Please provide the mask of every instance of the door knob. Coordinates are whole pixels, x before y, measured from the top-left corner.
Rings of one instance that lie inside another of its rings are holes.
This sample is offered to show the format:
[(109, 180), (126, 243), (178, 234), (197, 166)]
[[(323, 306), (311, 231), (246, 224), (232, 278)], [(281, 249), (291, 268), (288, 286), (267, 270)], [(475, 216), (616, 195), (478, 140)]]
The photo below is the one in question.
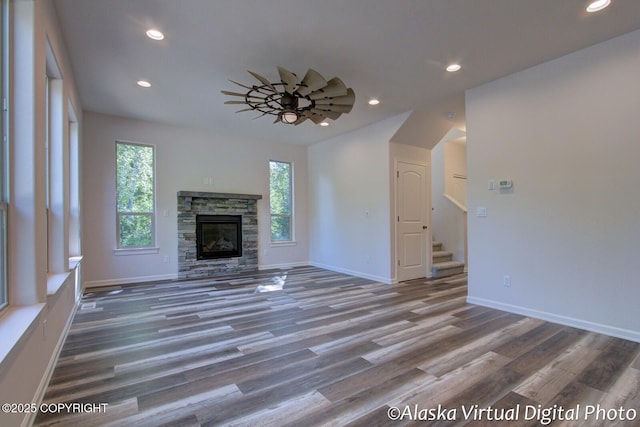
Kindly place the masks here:
[(426, 230), (428, 227), (425, 225), (423, 225), (422, 228), (424, 230)]

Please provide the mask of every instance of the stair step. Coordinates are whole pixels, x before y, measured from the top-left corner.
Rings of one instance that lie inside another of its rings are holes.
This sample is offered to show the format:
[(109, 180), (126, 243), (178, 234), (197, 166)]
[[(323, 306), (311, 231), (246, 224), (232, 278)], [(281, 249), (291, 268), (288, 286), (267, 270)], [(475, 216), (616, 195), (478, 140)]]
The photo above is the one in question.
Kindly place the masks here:
[(439, 263), (443, 262), (452, 261), (453, 253), (448, 251), (433, 251), (432, 256), (433, 263)]
[(440, 278), (463, 273), (465, 265), (463, 262), (455, 261), (448, 261), (446, 262), (434, 263), (432, 267), (432, 278)]
[(439, 242), (435, 241), (433, 242), (432, 243), (432, 251), (441, 251), (442, 249), (442, 242)]

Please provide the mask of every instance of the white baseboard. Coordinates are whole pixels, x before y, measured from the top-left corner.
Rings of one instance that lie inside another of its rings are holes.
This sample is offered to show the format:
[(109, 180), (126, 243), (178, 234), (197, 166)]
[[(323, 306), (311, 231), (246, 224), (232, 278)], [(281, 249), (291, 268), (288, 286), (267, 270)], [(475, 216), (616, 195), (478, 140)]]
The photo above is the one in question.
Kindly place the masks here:
[(523, 307), (480, 298), (468, 296), (467, 301), (468, 303), (492, 308), (543, 320), (564, 325), (607, 335), (640, 343), (640, 332), (592, 322), (584, 320)]
[(309, 261), (305, 261), (303, 262), (284, 263), (278, 264), (269, 264), (259, 265), (258, 268), (259, 270), (280, 269), (285, 269), (298, 267), (302, 267), (310, 265)]
[[(78, 301), (74, 297), (74, 306), (72, 311), (68, 317), (67, 321), (57, 342), (52, 355), (47, 366), (43, 376), (32, 401), (40, 404), (44, 398), (47, 389), (53, 373), (56, 366), (63, 346), (73, 321), (74, 317), (79, 305)], [(30, 426), (34, 423), (37, 412), (30, 412), (23, 420), (21, 426), (26, 427)]]
[(143, 276), (125, 278), (121, 278), (104, 280), (92, 281), (87, 281), (83, 283), (83, 287), (86, 288), (101, 287), (135, 283), (136, 283), (165, 280), (174, 280), (178, 278), (178, 274), (167, 274), (163, 275)]
[(346, 274), (379, 282), (386, 284), (393, 284), (393, 280), (392, 278), (373, 275), (366, 273), (361, 272), (342, 268), (315, 262), (309, 262), (309, 264), (315, 267), (322, 268), (328, 270)]

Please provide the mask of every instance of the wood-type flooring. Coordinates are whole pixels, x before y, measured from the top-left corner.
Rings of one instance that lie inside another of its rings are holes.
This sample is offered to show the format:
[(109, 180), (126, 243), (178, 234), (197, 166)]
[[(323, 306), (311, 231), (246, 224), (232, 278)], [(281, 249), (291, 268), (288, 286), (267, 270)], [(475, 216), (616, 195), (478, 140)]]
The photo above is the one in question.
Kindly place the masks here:
[(313, 267), (299, 268), (206, 279), (138, 284), (94, 291), (83, 296), (44, 398), (44, 404), (80, 403), (73, 412), (39, 413), (35, 426), (390, 426), (420, 425), (527, 426), (640, 426), (640, 344), (466, 303), (466, 275), (434, 280), (415, 280), (391, 286)]

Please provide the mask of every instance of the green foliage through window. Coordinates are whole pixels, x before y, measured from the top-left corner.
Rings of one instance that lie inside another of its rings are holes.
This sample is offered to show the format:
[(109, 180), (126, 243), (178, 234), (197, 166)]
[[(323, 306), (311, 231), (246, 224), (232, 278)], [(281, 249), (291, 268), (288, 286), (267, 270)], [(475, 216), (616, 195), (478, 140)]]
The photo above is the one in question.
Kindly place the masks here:
[(152, 146), (146, 145), (116, 142), (116, 161), (118, 248), (144, 247), (154, 246), (154, 150)]
[(292, 164), (287, 162), (270, 161), (270, 191), (271, 241), (292, 241)]

